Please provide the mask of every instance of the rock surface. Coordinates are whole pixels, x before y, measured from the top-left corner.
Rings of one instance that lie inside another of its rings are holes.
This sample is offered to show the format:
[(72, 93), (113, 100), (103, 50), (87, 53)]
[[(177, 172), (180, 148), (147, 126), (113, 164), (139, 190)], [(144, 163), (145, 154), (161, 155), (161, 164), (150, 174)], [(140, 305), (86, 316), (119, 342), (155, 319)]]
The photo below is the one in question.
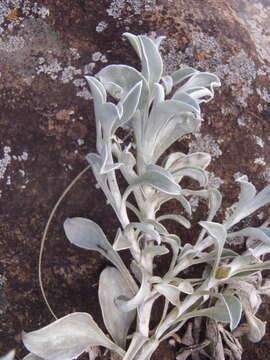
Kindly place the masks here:
[[(1, 233), (0, 248), (0, 349), (2, 354), (15, 346), (19, 357), (25, 353), (20, 344), (20, 333), (22, 329), (29, 331), (44, 325), (52, 320), (42, 300), (37, 279), (37, 263), (41, 236), (49, 213), (62, 191), (86, 165), (84, 154), (95, 149), (95, 130), (91, 97), (82, 75), (95, 73), (107, 63), (124, 63), (139, 65), (128, 44), (120, 39), (123, 32), (158, 34), (167, 36), (162, 46), (167, 73), (183, 64), (217, 73), (223, 83), (212, 102), (203, 108), (205, 121), (200, 135), (191, 139), (185, 151), (203, 150), (212, 154), (213, 160), (209, 169), (211, 185), (220, 188), (225, 197), (224, 206), (231, 206), (237, 199), (238, 188), (233, 180), (241, 174), (246, 174), (259, 190), (270, 181), (270, 62), (270, 22), (270, 0), (232, 0), (105, 0), (100, 2), (81, 0), (73, 1), (47, 0), (36, 2), (28, 0), (1, 0), (0, 7), (0, 185), (1, 202), (0, 223)], [(61, 225), (67, 216), (88, 216), (101, 225), (109, 237), (113, 237), (118, 225), (115, 217), (100, 192), (96, 190), (93, 176), (89, 171), (77, 184), (62, 204), (53, 222), (45, 250), (43, 271), (45, 288), (53, 308), (58, 316), (74, 311), (90, 311), (101, 324), (101, 315), (97, 302), (97, 277), (105, 263), (100, 257), (74, 248), (67, 243)], [(263, 359), (270, 345), (268, 324), (267, 334), (259, 345), (245, 343), (244, 359)], [(265, 210), (250, 220), (253, 224), (258, 224), (269, 216), (269, 210)], [(262, 314), (269, 314), (270, 306), (265, 302), (262, 306)]]

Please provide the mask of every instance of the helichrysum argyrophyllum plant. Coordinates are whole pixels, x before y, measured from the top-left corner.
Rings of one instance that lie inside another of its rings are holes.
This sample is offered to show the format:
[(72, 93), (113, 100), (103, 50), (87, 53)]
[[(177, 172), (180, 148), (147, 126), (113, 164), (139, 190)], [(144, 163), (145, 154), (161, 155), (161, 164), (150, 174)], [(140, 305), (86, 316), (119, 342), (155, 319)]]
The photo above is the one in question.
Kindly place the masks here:
[[(86, 76), (93, 97), (96, 122), (96, 152), (86, 155), (99, 186), (118, 217), (121, 226), (116, 233), (113, 245), (108, 241), (102, 229), (92, 220), (80, 217), (67, 219), (64, 224), (65, 234), (70, 242), (86, 250), (97, 251), (111, 262), (111, 266), (105, 268), (100, 275), (98, 295), (104, 322), (109, 335), (105, 335), (89, 314), (77, 312), (65, 316), (39, 330), (23, 334), (23, 342), (31, 354), (24, 359), (72, 360), (85, 351), (91, 352), (92, 346), (101, 346), (110, 350), (113, 355), (125, 360), (149, 360), (161, 342), (174, 336), (181, 344), (177, 359), (187, 359), (193, 350), (192, 360), (211, 353), (212, 359), (240, 359), (242, 351), (240, 344), (232, 332), (243, 318), (241, 328), (252, 342), (259, 342), (265, 332), (265, 323), (255, 316), (261, 302), (260, 295), (269, 292), (268, 283), (262, 280), (261, 270), (270, 269), (270, 261), (263, 261), (264, 255), (270, 251), (270, 230), (266, 227), (255, 228), (249, 227), (234, 232), (233, 226), (270, 201), (270, 185), (258, 193), (245, 176), (237, 180), (241, 188), (238, 205), (231, 216), (222, 223), (215, 222), (215, 216), (221, 205), (222, 196), (216, 188), (207, 188), (207, 174), (205, 170), (211, 159), (209, 154), (201, 152), (187, 154), (176, 152), (164, 155), (171, 145), (185, 136), (197, 132), (202, 122), (200, 104), (213, 98), (215, 87), (220, 86), (220, 82), (216, 75), (191, 68), (183, 68), (163, 77), (163, 63), (158, 49), (163, 37), (153, 38), (125, 33), (141, 61), (141, 72), (127, 65), (109, 65), (94, 76)], [(189, 219), (192, 215), (190, 197), (195, 195), (207, 201), (209, 211), (205, 219), (199, 222), (201, 230), (197, 239), (183, 238), (169, 232), (164, 225), (164, 220), (174, 220), (189, 230), (191, 226)], [(239, 254), (227, 248), (225, 242), (239, 236), (256, 239), (244, 253)], [(172, 199), (176, 199), (182, 208), (178, 215), (159, 213), (161, 206)], [(156, 257), (168, 257), (170, 263), (164, 275), (160, 276), (155, 263)], [(155, 325), (151, 324), (153, 304), (162, 297), (160, 318)], [(129, 270), (119, 255), (125, 249), (130, 251), (133, 259)], [(196, 191), (183, 187), (182, 179), (188, 177), (199, 184)], [(125, 191), (120, 191), (117, 173), (121, 172), (127, 184)], [(175, 336), (179, 329), (187, 331), (182, 338)], [(200, 327), (204, 327), (204, 337), (197, 334)], [(197, 277), (188, 274), (191, 266)], [(119, 134), (132, 134), (121, 139)], [(209, 318), (202, 324), (201, 318)], [(186, 341), (188, 334), (192, 341)], [(117, 131), (121, 127), (126, 131)], [(113, 101), (108, 101), (108, 94)]]

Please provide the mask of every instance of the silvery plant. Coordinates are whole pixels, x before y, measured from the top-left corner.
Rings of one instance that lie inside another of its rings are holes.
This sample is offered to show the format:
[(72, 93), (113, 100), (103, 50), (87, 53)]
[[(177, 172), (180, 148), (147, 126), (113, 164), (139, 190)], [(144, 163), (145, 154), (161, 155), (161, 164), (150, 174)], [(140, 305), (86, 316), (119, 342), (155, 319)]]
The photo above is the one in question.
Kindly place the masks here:
[[(67, 238), (71, 243), (89, 251), (98, 251), (112, 264), (100, 273), (98, 293), (106, 334), (99, 327), (90, 314), (79, 312), (69, 314), (40, 329), (22, 335), (23, 344), (31, 352), (23, 359), (71, 360), (86, 352), (92, 360), (100, 347), (107, 348), (112, 359), (135, 360), (150, 360), (162, 341), (168, 340), (175, 345), (177, 359), (240, 359), (243, 351), (237, 336), (245, 334), (253, 342), (259, 342), (265, 333), (265, 322), (256, 316), (263, 294), (270, 295), (270, 282), (262, 277), (262, 271), (270, 268), (270, 261), (264, 261), (265, 255), (270, 252), (270, 230), (267, 223), (258, 228), (248, 227), (236, 231), (234, 226), (270, 201), (270, 185), (258, 193), (245, 175), (237, 180), (240, 187), (239, 201), (232, 214), (220, 224), (214, 220), (221, 205), (222, 197), (218, 190), (207, 186), (207, 167), (211, 159), (209, 153), (197, 152), (189, 154), (168, 151), (174, 143), (198, 131), (202, 121), (200, 104), (213, 99), (214, 88), (221, 85), (217, 76), (208, 72), (201, 72), (189, 67), (179, 69), (170, 75), (163, 75), (163, 64), (159, 49), (163, 37), (151, 38), (147, 36), (125, 33), (141, 62), (141, 72), (127, 65), (108, 65), (94, 76), (86, 76), (93, 98), (96, 123), (96, 153), (89, 153), (86, 158), (92, 169), (98, 185), (116, 214), (120, 224), (112, 244), (107, 238), (100, 226), (90, 219), (78, 217), (66, 219), (64, 229)], [(192, 208), (190, 198), (198, 197), (208, 205), (208, 214), (199, 222), (200, 232), (195, 239), (191, 227)], [(185, 238), (170, 232), (165, 226), (168, 220), (176, 222), (191, 232)], [(244, 237), (247, 249), (240, 255), (226, 245), (237, 237)], [(162, 212), (162, 205), (173, 199), (179, 204), (178, 214)], [(122, 250), (128, 250), (133, 258), (129, 267), (124, 263), (120, 255)], [(160, 312), (153, 322), (153, 306), (158, 301)], [(159, 269), (163, 258), (167, 258), (165, 262), (168, 266), (161, 276)], [(119, 185), (119, 172), (127, 184), (124, 191)], [(192, 189), (186, 188), (187, 178), (192, 179)]]

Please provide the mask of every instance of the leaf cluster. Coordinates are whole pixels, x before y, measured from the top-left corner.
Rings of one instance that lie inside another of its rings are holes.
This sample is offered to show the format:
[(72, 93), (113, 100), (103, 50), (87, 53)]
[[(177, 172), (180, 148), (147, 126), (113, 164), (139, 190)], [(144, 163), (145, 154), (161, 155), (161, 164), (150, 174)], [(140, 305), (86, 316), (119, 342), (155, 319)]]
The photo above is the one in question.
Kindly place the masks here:
[[(24, 359), (71, 360), (96, 345), (105, 347), (125, 360), (149, 360), (161, 342), (173, 336), (189, 322), (202, 317), (210, 319), (215, 324), (218, 334), (216, 347), (220, 347), (218, 360), (224, 358), (225, 350), (222, 344), (229, 344), (230, 352), (236, 346), (231, 331), (235, 330), (244, 316), (247, 326), (247, 335), (252, 342), (259, 342), (265, 332), (265, 323), (255, 316), (261, 302), (260, 294), (269, 294), (268, 282), (262, 281), (261, 270), (270, 269), (270, 261), (263, 261), (265, 254), (270, 253), (270, 229), (266, 226), (256, 228), (248, 227), (238, 231), (233, 231), (233, 226), (270, 201), (270, 185), (258, 193), (245, 176), (238, 180), (241, 189), (238, 204), (232, 215), (222, 223), (215, 222), (215, 218), (223, 198), (217, 189), (207, 187), (207, 168), (211, 159), (209, 154), (201, 152), (189, 154), (174, 151), (164, 158), (164, 153), (177, 141), (199, 130), (202, 121), (201, 104), (214, 98), (214, 87), (221, 86), (217, 75), (184, 67), (169, 75), (163, 75), (163, 64), (159, 49), (163, 37), (153, 38), (142, 35), (125, 34), (141, 61), (141, 72), (127, 65), (109, 65), (94, 76), (86, 76), (93, 97), (96, 126), (96, 153), (90, 153), (86, 156), (99, 186), (118, 217), (120, 225), (112, 245), (107, 239), (102, 229), (90, 219), (76, 217), (66, 220), (64, 224), (65, 234), (71, 243), (90, 251), (98, 251), (113, 265), (105, 268), (100, 275), (98, 295), (105, 326), (111, 338), (104, 334), (88, 313), (72, 313), (38, 330), (23, 334), (23, 341), (30, 354)], [(174, 221), (187, 229), (191, 229), (192, 208), (190, 202), (191, 195), (207, 201), (208, 213), (199, 223), (201, 230), (197, 238), (192, 241), (169, 232), (164, 224), (166, 220)], [(256, 245), (239, 254), (226, 247), (227, 241), (239, 236), (257, 239)], [(158, 213), (162, 205), (172, 199), (177, 200), (181, 207), (179, 214)], [(161, 296), (164, 300), (158, 325), (150, 327), (153, 305)], [(163, 276), (158, 276), (155, 261), (158, 257), (170, 257), (170, 263)], [(129, 250), (133, 259), (128, 269), (119, 254), (122, 250)], [(128, 143), (118, 135), (120, 127), (132, 133), (132, 140)], [(188, 189), (183, 184), (183, 178), (189, 178), (197, 183), (197, 189)], [(195, 266), (203, 270), (197, 278), (187, 276), (189, 270)], [(118, 182), (118, 171), (128, 184), (123, 192)], [(135, 319), (136, 330), (130, 333), (130, 328)]]

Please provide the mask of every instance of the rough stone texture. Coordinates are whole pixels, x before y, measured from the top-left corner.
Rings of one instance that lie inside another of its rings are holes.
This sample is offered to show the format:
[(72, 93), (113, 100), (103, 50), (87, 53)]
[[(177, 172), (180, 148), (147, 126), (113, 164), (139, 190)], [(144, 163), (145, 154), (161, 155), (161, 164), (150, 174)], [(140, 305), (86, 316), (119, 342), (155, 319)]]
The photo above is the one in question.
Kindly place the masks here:
[[(139, 65), (127, 43), (121, 40), (121, 33), (128, 31), (135, 33), (153, 33), (167, 35), (162, 47), (168, 73), (183, 64), (217, 73), (222, 81), (222, 87), (216, 93), (215, 100), (204, 107), (205, 120), (200, 136), (191, 138), (191, 147), (185, 146), (186, 151), (207, 150), (214, 156), (209, 172), (211, 184), (220, 188), (225, 197), (224, 206), (231, 206), (237, 199), (237, 189), (233, 178), (246, 173), (258, 188), (270, 182), (270, 87), (269, 82), (270, 0), (232, 0), (135, 0), (73, 1), (47, 0), (36, 2), (28, 0), (2, 0), (0, 4), (0, 135), (1, 248), (0, 259), (0, 353), (16, 346), (18, 357), (25, 353), (20, 344), (21, 329), (28, 331), (46, 324), (52, 319), (42, 300), (37, 281), (37, 264), (40, 241), (46, 220), (53, 205), (63, 190), (85, 165), (84, 154), (94, 150), (95, 136), (92, 103), (82, 75), (95, 73), (106, 63), (125, 63)], [(117, 228), (117, 221), (110, 208), (105, 206), (103, 195), (96, 190), (93, 176), (90, 172), (84, 176), (62, 204), (53, 222), (45, 250), (43, 273), (45, 287), (50, 303), (58, 316), (77, 310), (91, 312), (101, 325), (101, 316), (97, 301), (97, 276), (106, 263), (99, 256), (76, 249), (68, 244), (64, 238), (61, 224), (66, 216), (87, 216), (99, 223), (111, 239)], [(260, 344), (254, 345), (245, 341), (244, 359), (267, 359), (270, 344), (268, 325), (267, 334)], [(257, 225), (270, 214), (265, 210), (248, 222)], [(173, 356), (165, 345), (159, 358), (168, 359)], [(268, 317), (270, 306), (266, 299), (261, 310)]]

